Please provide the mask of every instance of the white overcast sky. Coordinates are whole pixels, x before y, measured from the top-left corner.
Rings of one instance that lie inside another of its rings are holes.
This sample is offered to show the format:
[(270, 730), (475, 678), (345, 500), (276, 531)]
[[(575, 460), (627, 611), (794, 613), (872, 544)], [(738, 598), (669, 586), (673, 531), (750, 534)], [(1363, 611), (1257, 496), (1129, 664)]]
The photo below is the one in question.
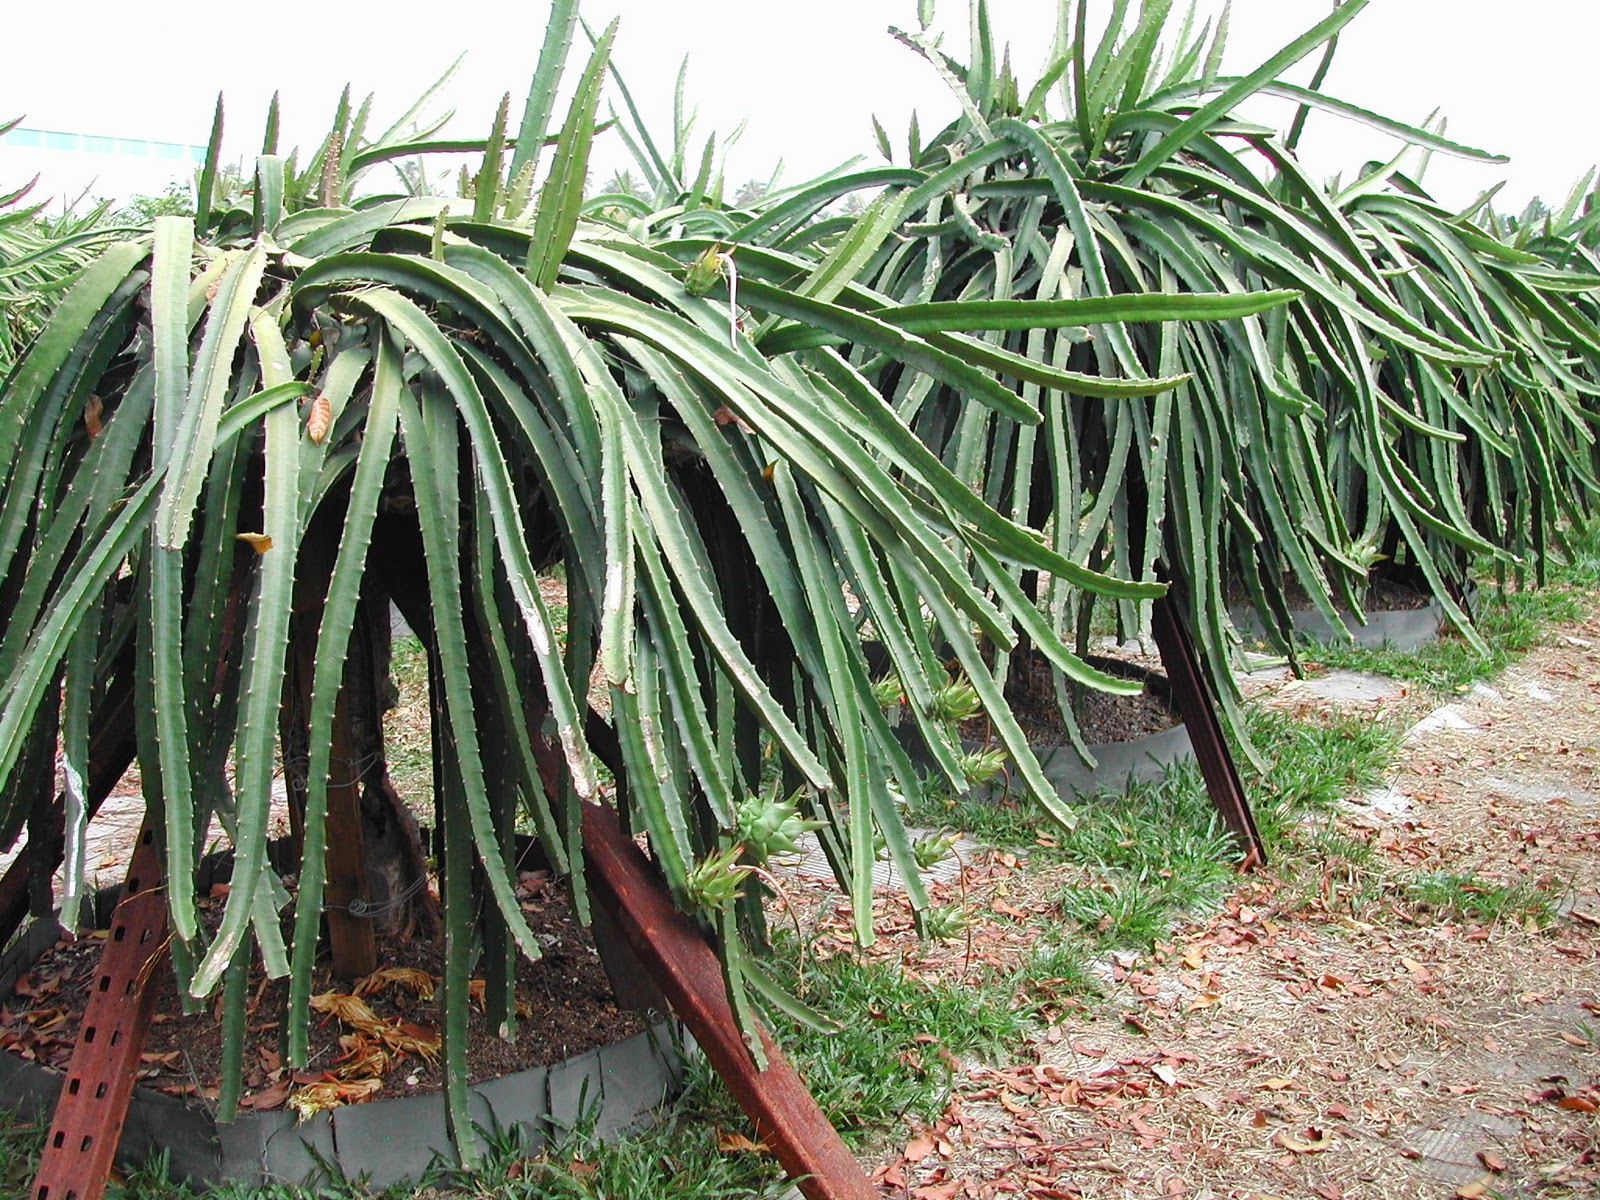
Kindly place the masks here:
[[(342, 83), (377, 93), (375, 125), (395, 117), (460, 52), (469, 56), (447, 95), (457, 136), (482, 136), (502, 92), (511, 91), (515, 122), (542, 36), (547, 8), (540, 0), (488, 0), (456, 5), (393, 0), (384, 6), (262, 8), (188, 0), (156, 0), (141, 20), (123, 0), (78, 0), (65, 10), (38, 3), (10, 6), (0, 58), (0, 119), (25, 113), (29, 127), (190, 143), (204, 142), (216, 92), (227, 94), (229, 155), (254, 153), (272, 90), (283, 90), (286, 141), (313, 142), (326, 130)], [(916, 0), (820, 0), (782, 5), (753, 0), (585, 0), (584, 14), (597, 28), (615, 14), (623, 18), (615, 56), (645, 113), (664, 135), (670, 124), (673, 80), (684, 53), (691, 57), (688, 95), (700, 114), (699, 132), (749, 125), (729, 170), (734, 180), (766, 174), (780, 158), (795, 182), (858, 152), (878, 162), (868, 118), (875, 112), (901, 147), (909, 115), (916, 108), (926, 131), (953, 117), (955, 106), (926, 65), (884, 33), (889, 24), (915, 27)], [(1587, 0), (1375, 0), (1346, 30), (1327, 90), (1351, 102), (1415, 123), (1440, 108), (1458, 141), (1512, 156), (1507, 166), (1465, 166), (1435, 158), (1426, 182), (1441, 199), (1460, 205), (1504, 177), (1507, 206), (1537, 193), (1554, 202), (1600, 157), (1593, 53), (1600, 44), (1600, 4)], [(1235, 0), (1226, 70), (1246, 71), (1329, 12), (1329, 0)], [(1350, 173), (1368, 158), (1388, 158), (1395, 145), (1385, 137), (1318, 113), (1301, 148), (1317, 174)], [(1051, 0), (991, 0), (994, 24), (1025, 81), (1033, 79), (1051, 38), (1055, 8)], [(939, 0), (949, 48), (965, 47), (966, 6), (963, 0)], [(600, 176), (624, 162), (619, 146), (598, 160)], [(1202, 13), (1220, 12), (1221, 0), (1199, 0)]]

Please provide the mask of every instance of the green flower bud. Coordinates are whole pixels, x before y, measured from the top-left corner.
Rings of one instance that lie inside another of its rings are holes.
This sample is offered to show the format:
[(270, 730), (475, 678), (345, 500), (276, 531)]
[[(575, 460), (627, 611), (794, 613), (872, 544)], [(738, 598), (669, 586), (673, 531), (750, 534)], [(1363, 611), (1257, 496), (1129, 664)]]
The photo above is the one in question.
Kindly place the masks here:
[(947, 833), (918, 838), (912, 845), (913, 856), (920, 870), (927, 871), (950, 857), (957, 838), (956, 834)]
[(906, 699), (902, 685), (897, 675), (891, 674), (872, 684), (872, 693), (875, 701), (880, 709), (889, 711), (904, 703)]
[(804, 833), (821, 827), (822, 822), (801, 817), (795, 800), (752, 796), (740, 804), (736, 812), (736, 836), (754, 861), (764, 864), (772, 854), (791, 853), (799, 850), (799, 839)]
[(737, 897), (741, 891), (744, 879), (751, 873), (751, 868), (738, 862), (743, 848), (737, 844), (703, 858), (689, 873), (686, 882), (687, 899), (694, 908), (708, 911), (720, 908)]
[(980, 705), (976, 691), (966, 679), (957, 677), (933, 694), (932, 716), (939, 721), (955, 724), (967, 719), (980, 711)]
[(1001, 771), (1004, 767), (1007, 760), (1007, 752), (1002, 748), (997, 747), (960, 755), (957, 762), (968, 783), (974, 786), (985, 782)]
[(970, 923), (970, 919), (965, 911), (958, 905), (949, 905), (929, 909), (924, 915), (923, 925), (925, 934), (931, 938), (939, 940), (949, 940), (957, 937), (965, 932)]
[(688, 267), (684, 282), (685, 290), (692, 296), (701, 297), (706, 295), (723, 276), (726, 254), (719, 243), (707, 249)]

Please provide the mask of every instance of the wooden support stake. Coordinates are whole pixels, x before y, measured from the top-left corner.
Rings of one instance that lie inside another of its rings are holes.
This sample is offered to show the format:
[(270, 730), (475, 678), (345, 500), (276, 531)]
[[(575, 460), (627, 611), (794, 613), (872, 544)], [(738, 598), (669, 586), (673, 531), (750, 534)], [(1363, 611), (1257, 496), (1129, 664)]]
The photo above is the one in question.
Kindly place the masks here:
[[(376, 685), (347, 663), (332, 723), (326, 812), (325, 909), (332, 970), (336, 978), (355, 981), (377, 968), (377, 946), (373, 922), (360, 914), (371, 899), (367, 878), (361, 806), (361, 749), (352, 724), (353, 690)], [(339, 525), (320, 509), (303, 541), (298, 562), (285, 707), (280, 719), (286, 758), (292, 750), (302, 756), (317, 731), (308, 730), (317, 647), (327, 588), (337, 554)], [(302, 856), (307, 781), (286, 771), (290, 784), (292, 833), (295, 839), (294, 858)], [(350, 661), (366, 661), (353, 643)], [(366, 633), (358, 618), (352, 642)]]
[(1256, 826), (1192, 640), (1170, 593), (1153, 602), (1152, 629), (1177, 707), (1187, 729), (1212, 803), (1245, 852), (1240, 870), (1266, 864), (1265, 847)]
[(104, 1194), (128, 1108), (156, 995), (154, 976), (167, 952), (167, 908), (151, 826), (146, 822), (141, 831), (81, 1021), (80, 1029), (33, 1187), (32, 1200), (99, 1200)]
[(369, 900), (360, 803), (361, 785), (348, 716), (346, 690), (337, 698), (331, 738), (330, 773), (327, 795), (327, 837), (325, 901), (332, 971), (336, 978), (347, 980), (361, 979), (377, 969), (377, 947), (374, 922), (358, 914)]
[(769, 1065), (759, 1072), (741, 1039), (716, 955), (692, 920), (678, 911), (645, 856), (622, 832), (614, 812), (593, 803), (583, 804), (582, 827), (588, 881), (594, 898), (608, 911), (675, 1011), (756, 1127), (757, 1132), (809, 1200), (868, 1200), (878, 1193), (766, 1031), (759, 1032)]

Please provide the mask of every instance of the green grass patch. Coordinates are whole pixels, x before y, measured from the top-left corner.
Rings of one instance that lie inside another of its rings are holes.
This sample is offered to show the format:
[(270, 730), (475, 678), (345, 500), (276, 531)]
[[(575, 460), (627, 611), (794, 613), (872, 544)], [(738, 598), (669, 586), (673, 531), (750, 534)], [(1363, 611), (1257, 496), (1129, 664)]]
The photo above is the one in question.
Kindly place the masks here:
[(413, 634), (408, 633), (392, 639), (390, 673), (395, 689), (395, 704), (384, 717), (384, 751), (391, 780), (401, 795), (418, 811), (431, 810), (433, 787), (433, 768), (427, 654), (420, 640)]
[(1255, 816), (1270, 856), (1278, 855), (1309, 815), (1331, 813), (1339, 802), (1381, 782), (1399, 750), (1400, 731), (1393, 723), (1374, 720), (1370, 714), (1332, 714), (1314, 718), (1298, 717), (1260, 707), (1249, 714), (1248, 736), (1267, 762), (1265, 773), (1253, 772), (1242, 755), (1237, 755)]
[[(1126, 795), (1105, 792), (1077, 801), (1078, 826), (1068, 833), (1023, 799), (991, 800), (925, 795), (907, 815), (909, 823), (959, 830), (986, 844), (1023, 850), (1036, 862), (1081, 865), (1084, 875), (1055, 893), (1059, 912), (1079, 929), (1083, 948), (1145, 948), (1167, 937), (1178, 914), (1200, 915), (1215, 907), (1232, 887), (1239, 851), (1214, 811), (1196, 766), (1172, 768), (1159, 782), (1135, 785)], [(1250, 714), (1249, 734), (1268, 766), (1264, 773), (1252, 772), (1239, 756), (1251, 804), (1272, 860), (1294, 863), (1309, 858), (1328, 870), (1346, 893), (1370, 899), (1379, 887), (1377, 868), (1362, 843), (1335, 830), (1328, 819), (1339, 801), (1381, 781), (1398, 748), (1398, 729), (1365, 715), (1302, 718), (1260, 708)]]
[(1077, 802), (1077, 828), (1064, 831), (1027, 802), (926, 798), (907, 817), (913, 823), (959, 829), (985, 844), (1025, 849), (1034, 860), (1082, 865), (1086, 878), (1063, 887), (1054, 898), (1062, 915), (1077, 925), (1096, 946), (1147, 946), (1166, 935), (1177, 912), (1200, 913), (1217, 904), (1230, 886), (1238, 852), (1211, 805), (1196, 767), (1188, 765), (1169, 770), (1158, 782), (1134, 784), (1126, 794), (1105, 791)]
[(446, 1171), (417, 1194), (418, 1200), (435, 1196), (493, 1197), (508, 1200), (608, 1200), (621, 1197), (658, 1197), (662, 1200), (716, 1200), (780, 1196), (789, 1185), (771, 1157), (751, 1152), (724, 1152), (717, 1147), (720, 1133), (746, 1131), (746, 1120), (719, 1079), (702, 1058), (691, 1064), (684, 1093), (666, 1107), (658, 1124), (624, 1139), (604, 1142), (594, 1137), (592, 1123), (582, 1123), (531, 1157), (512, 1140), (493, 1145), (484, 1167), (468, 1176)]
[(877, 1130), (903, 1119), (931, 1120), (943, 1107), (953, 1078), (948, 1056), (994, 1058), (1017, 1045), (1029, 1028), (1028, 1017), (1013, 1006), (1013, 984), (1008, 976), (997, 976), (983, 983), (951, 986), (908, 977), (897, 963), (842, 956), (806, 967), (806, 993), (844, 1027), (839, 1033), (818, 1035), (795, 1028), (787, 1052), (824, 1112), (842, 1133)]
[(1537, 928), (1547, 928), (1555, 920), (1556, 898), (1533, 882), (1501, 883), (1470, 873), (1429, 872), (1419, 876), (1404, 886), (1404, 894), (1415, 913), (1435, 915), (1444, 920), (1458, 920), (1481, 924), (1496, 924), (1508, 921), (1525, 925), (1531, 922)]
[(1070, 1007), (1077, 1007), (1080, 999), (1097, 995), (1100, 990), (1099, 981), (1089, 969), (1089, 950), (1084, 940), (1060, 935), (1045, 937), (1012, 975), (1010, 981), (1015, 1003), (1034, 1020), (1048, 1024)]

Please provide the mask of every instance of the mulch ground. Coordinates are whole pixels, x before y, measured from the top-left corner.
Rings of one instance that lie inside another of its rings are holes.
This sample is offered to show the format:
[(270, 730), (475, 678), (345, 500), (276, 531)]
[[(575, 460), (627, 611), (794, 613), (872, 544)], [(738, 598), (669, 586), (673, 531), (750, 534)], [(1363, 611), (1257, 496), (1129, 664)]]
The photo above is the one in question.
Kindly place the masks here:
[[(1392, 782), (1395, 816), (1355, 800), (1334, 826), (1376, 854), (1377, 886), (1337, 859), (1289, 878), (1266, 872), (1243, 879), (1220, 912), (1184, 922), (1154, 952), (1111, 955), (1103, 999), (1057, 1005), (1055, 1023), (1011, 1061), (964, 1063), (943, 1115), (869, 1164), (885, 1195), (926, 1200), (1012, 1196), (1367, 1199), (1600, 1196), (1600, 686), (1600, 619), (1590, 618), (1451, 707), (1453, 720), (1407, 742)], [(970, 864), (960, 887), (986, 918), (971, 942), (921, 948), (887, 896), (878, 954), (901, 959), (912, 972), (954, 983), (973, 971), (1019, 960), (1048, 911), (1048, 883), (1027, 884), (1014, 859), (991, 855)], [(1481, 924), (1436, 911), (1404, 886), (1421, 871), (1475, 877), (1490, 885), (1536, 884), (1562, 901), (1549, 927), (1511, 917)], [(824, 948), (838, 913), (823, 914)]]
[[(338, 1082), (352, 1085), (346, 1100), (373, 1100), (440, 1090), (444, 1082), (437, 1058), (425, 1048), (437, 1043), (440, 1017), (437, 983), (442, 970), (442, 947), (417, 937), (379, 945), (382, 971), (404, 971), (428, 996), (396, 981), (380, 982), (360, 996), (380, 1024), (400, 1031), (384, 1056), (352, 1069), (358, 1050), (349, 1039), (360, 1031), (328, 1012), (313, 1012), (308, 1068), (292, 1072), (283, 1065), (283, 1015), (287, 1000), (287, 980), (267, 980), (256, 962), (250, 982), (242, 1108), (264, 1111), (283, 1107), (303, 1088)], [(518, 889), (521, 906), (544, 952), (539, 962), (518, 961), (515, 990), (518, 1018), (513, 1038), (503, 1038), (478, 1005), (469, 1016), (469, 1082), (476, 1082), (564, 1060), (594, 1047), (624, 1038), (644, 1028), (637, 1014), (616, 1008), (609, 982), (589, 934), (573, 920), (562, 889), (541, 871), (522, 874)], [(104, 935), (59, 943), (23, 977), (0, 1011), (0, 1049), (64, 1070), (77, 1037), (80, 1014), (96, 971)], [(221, 1035), (216, 1002), (191, 1015), (182, 1014), (173, 974), (163, 967), (153, 1020), (141, 1058), (140, 1081), (145, 1087), (207, 1103), (216, 1099), (220, 1077)], [(334, 979), (324, 964), (314, 976), (313, 995), (348, 995), (361, 989)], [(220, 918), (220, 898), (202, 902), (202, 913)]]

